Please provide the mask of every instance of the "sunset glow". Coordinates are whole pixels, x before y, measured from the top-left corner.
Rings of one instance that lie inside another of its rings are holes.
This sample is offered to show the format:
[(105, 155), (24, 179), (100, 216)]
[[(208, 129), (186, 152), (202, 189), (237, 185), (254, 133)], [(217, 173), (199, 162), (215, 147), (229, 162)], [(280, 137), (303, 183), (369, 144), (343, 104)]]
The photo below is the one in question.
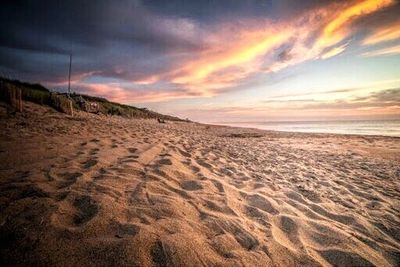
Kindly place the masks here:
[[(105, 17), (88, 17), (71, 20), (69, 28), (62, 32), (52, 27), (42, 28), (40, 22), (18, 27), (20, 18), (16, 17), (14, 25), (24, 32), (38, 32), (38, 38), (30, 39), (30, 35), (10, 34), (5, 27), (1, 36), (14, 36), (9, 40), (3, 40), (0, 51), (4, 59), (0, 70), (4, 73), (14, 73), (62, 91), (66, 86), (66, 66), (68, 50), (72, 47), (73, 59), (73, 91), (96, 95), (115, 101), (151, 108), (158, 111), (204, 121), (214, 121), (213, 114), (232, 120), (335, 118), (358, 117), (366, 119), (370, 117), (399, 118), (399, 102), (378, 99), (381, 93), (390, 92), (397, 101), (400, 94), (400, 40), (399, 3), (394, 0), (357, 0), (352, 1), (333, 1), (316, 4), (311, 1), (303, 7), (288, 3), (283, 5), (277, 1), (253, 2), (246, 7), (246, 12), (238, 12), (244, 7), (232, 3), (217, 15), (212, 12), (219, 5), (204, 4), (202, 16), (195, 12), (196, 7), (173, 1), (162, 9), (145, 1), (135, 1), (126, 9), (117, 4), (111, 7), (105, 4), (98, 5), (95, 10), (101, 10)], [(38, 20), (55, 19), (54, 27), (59, 23), (50, 10)], [(327, 93), (332, 88), (345, 88), (347, 93), (336, 94)], [(30, 58), (30, 63), (16, 66), (12, 63), (22, 58)], [(365, 86), (395, 80), (388, 87)], [(287, 101), (276, 101), (277, 95), (294, 95)], [(57, 12), (73, 12), (67, 8)], [(264, 14), (258, 11), (264, 7)], [(362, 102), (358, 97), (366, 97)], [(237, 107), (236, 111), (226, 111)], [(315, 94), (310, 97), (310, 90)]]

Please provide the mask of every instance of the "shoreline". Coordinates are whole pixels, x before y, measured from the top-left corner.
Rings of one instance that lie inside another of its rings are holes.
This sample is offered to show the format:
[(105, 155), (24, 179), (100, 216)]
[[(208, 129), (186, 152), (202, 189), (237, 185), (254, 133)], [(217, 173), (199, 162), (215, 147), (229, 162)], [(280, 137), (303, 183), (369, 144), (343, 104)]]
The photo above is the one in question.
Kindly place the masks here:
[(219, 126), (228, 126), (230, 127), (254, 129), (260, 130), (277, 132), (292, 133), (316, 134), (325, 134), (346, 135), (363, 136), (384, 137), (389, 137), (400, 138), (400, 135), (383, 135), (377, 134), (357, 133), (347, 133), (335, 132), (331, 132), (303, 131), (292, 131), (288, 130), (268, 129), (258, 128), (253, 124), (243, 125), (243, 126), (231, 124), (218, 124), (210, 123), (210, 125)]
[(343, 133), (321, 132), (313, 132), (291, 131), (277, 130), (263, 129), (254, 127), (246, 126), (236, 126), (225, 124), (227, 125), (221, 124), (206, 123), (202, 123), (194, 122), (200, 124), (198, 125), (203, 125), (217, 127), (228, 127), (234, 129), (246, 129), (254, 131), (261, 131), (267, 133), (275, 133), (280, 134), (278, 133), (286, 134), (313, 135), (321, 137), (325, 136), (323, 135), (330, 136), (343, 136), (356, 137), (363, 138), (361, 137), (382, 138), (389, 138), (389, 139), (393, 138), (397, 140), (400, 140), (400, 136), (379, 135), (373, 134), (363, 134)]

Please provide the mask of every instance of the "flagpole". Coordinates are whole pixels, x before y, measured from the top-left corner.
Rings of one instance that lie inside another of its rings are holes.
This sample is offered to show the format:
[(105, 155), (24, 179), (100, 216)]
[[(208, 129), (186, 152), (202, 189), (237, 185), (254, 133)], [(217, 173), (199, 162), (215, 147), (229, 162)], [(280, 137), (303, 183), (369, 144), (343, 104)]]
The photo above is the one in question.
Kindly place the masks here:
[(68, 95), (69, 95), (71, 94), (70, 87), (71, 71), (72, 61), (72, 51), (70, 54), (69, 70), (68, 85)]

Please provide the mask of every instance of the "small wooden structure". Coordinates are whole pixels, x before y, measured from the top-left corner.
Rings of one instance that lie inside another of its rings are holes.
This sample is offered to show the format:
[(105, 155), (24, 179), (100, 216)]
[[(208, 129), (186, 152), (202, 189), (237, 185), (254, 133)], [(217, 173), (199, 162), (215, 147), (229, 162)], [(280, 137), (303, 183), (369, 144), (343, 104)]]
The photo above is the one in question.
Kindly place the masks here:
[(94, 102), (87, 102), (86, 105), (86, 111), (92, 113), (97, 113), (95, 114), (99, 113), (100, 109), (99, 111), (99, 107), (98, 103)]
[(5, 86), (3, 82), (0, 87), (1, 90), (4, 90), (2, 94), (2, 96), (7, 103), (11, 105), (12, 112), (22, 112), (23, 108), (22, 93), (22, 89), (14, 86)]
[(68, 99), (67, 101), (67, 105), (66, 112), (67, 114), (73, 116), (73, 109), (72, 100)]
[(77, 102), (80, 108), (85, 111), (91, 113), (96, 113), (96, 114), (100, 112), (100, 107), (98, 103), (96, 102), (91, 102), (86, 100), (81, 96), (80, 95), (77, 101)]
[(59, 111), (60, 111), (69, 115), (73, 116), (73, 105), (72, 100), (68, 97), (67, 96), (55, 93), (51, 93), (51, 102), (53, 103), (50, 105)]

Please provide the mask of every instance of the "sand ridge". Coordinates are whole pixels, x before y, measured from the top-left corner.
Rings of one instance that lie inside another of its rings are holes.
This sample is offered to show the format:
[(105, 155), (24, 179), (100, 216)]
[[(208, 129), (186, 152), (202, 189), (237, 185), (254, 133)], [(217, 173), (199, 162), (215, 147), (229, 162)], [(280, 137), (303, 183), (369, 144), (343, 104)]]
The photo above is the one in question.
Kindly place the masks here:
[(95, 266), (122, 266), (396, 266), (400, 260), (400, 138), (283, 133), (186, 123), (172, 123), (162, 124), (149, 120), (136, 120), (79, 113), (74, 117), (69, 117), (38, 105), (28, 104), (26, 113), (10, 117), (2, 109), (0, 124), (0, 209), (1, 262), (12, 265)]

